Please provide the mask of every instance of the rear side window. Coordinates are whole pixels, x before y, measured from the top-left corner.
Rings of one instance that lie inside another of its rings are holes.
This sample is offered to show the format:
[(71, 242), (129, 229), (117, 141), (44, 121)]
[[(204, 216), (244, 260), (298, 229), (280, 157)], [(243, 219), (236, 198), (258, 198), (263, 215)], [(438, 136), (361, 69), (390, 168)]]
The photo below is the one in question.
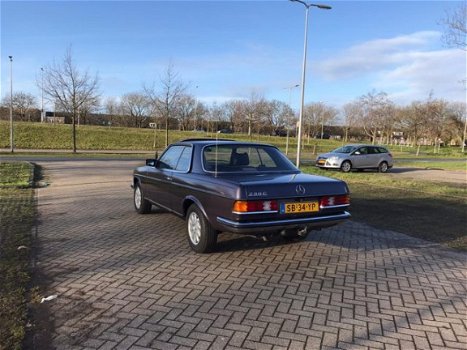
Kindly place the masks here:
[(184, 147), (175, 169), (175, 170), (184, 172), (188, 171), (190, 166), (191, 160), (191, 147)]
[(368, 154), (368, 148), (366, 147), (362, 147), (358, 149), (358, 153), (359, 151), (361, 155), (365, 155)]
[(377, 147), (377, 149), (379, 152), (380, 153), (388, 153), (388, 150), (382, 147)]
[(161, 157), (158, 162), (158, 169), (164, 169), (180, 171), (188, 171), (191, 161), (191, 147), (183, 146), (179, 145), (175, 145), (167, 149)]

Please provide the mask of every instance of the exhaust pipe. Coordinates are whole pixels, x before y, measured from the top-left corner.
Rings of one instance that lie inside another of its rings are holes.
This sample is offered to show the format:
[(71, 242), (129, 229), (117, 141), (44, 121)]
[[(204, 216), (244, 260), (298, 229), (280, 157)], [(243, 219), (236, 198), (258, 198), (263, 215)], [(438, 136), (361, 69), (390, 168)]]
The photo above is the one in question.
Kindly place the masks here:
[(297, 232), (298, 236), (303, 237), (307, 236), (308, 232), (308, 231), (307, 227), (305, 227), (303, 228), (298, 230)]

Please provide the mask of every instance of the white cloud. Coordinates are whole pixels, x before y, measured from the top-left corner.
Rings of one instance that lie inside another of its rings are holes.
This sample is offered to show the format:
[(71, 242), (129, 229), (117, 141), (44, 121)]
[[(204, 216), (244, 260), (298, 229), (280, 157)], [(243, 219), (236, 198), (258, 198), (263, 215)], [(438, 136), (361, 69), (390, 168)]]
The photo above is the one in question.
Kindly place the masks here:
[(365, 42), (351, 47), (338, 54), (336, 58), (322, 60), (318, 65), (317, 71), (328, 79), (336, 79), (347, 78), (384, 68), (389, 65), (401, 63), (405, 61), (412, 50), (424, 47), (434, 40), (438, 40), (440, 36), (440, 32), (426, 31), (411, 34), (388, 39), (378, 39)]
[(416, 99), (425, 99), (432, 90), (436, 96), (450, 100), (465, 100), (465, 90), (459, 82), (466, 77), (466, 52), (456, 49), (445, 49), (433, 48), (439, 46), (440, 32), (424, 31), (393, 38), (373, 40), (350, 47), (339, 54), (335, 58), (325, 59), (318, 63), (315, 74), (320, 74), (325, 80), (353, 80), (357, 83), (364, 81), (369, 82), (367, 88), (386, 91), (397, 103), (406, 103)]

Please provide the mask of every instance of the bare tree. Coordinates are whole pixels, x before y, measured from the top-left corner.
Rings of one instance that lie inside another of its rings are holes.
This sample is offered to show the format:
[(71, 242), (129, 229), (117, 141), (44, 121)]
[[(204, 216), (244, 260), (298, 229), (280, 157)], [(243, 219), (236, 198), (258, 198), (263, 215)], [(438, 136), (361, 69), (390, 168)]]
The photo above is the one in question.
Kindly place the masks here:
[(145, 86), (144, 90), (152, 105), (154, 112), (158, 113), (165, 121), (165, 126), (166, 134), (165, 141), (167, 147), (169, 142), (168, 140), (169, 120), (175, 116), (176, 107), (179, 99), (184, 93), (186, 89), (186, 85), (181, 80), (178, 73), (174, 71), (174, 67), (172, 63), (170, 63), (167, 68), (164, 75), (160, 79), (161, 87), (161, 91), (159, 94), (155, 88), (155, 84), (150, 87)]
[(293, 115), (293, 111), (288, 104), (281, 101), (275, 100), (267, 101), (266, 106), (266, 114), (264, 119), (264, 123), (263, 130), (268, 131), (269, 134), (276, 130), (289, 128), (288, 127), (290, 123), (289, 121), (291, 115)]
[(79, 109), (78, 118), (78, 125), (81, 124), (86, 124), (88, 116), (92, 113), (94, 113), (100, 109), (100, 102), (99, 98), (95, 98), (97, 99), (90, 99), (84, 102)]
[(232, 130), (237, 131), (242, 131), (244, 120), (243, 122), (244, 113), (244, 109), (245, 101), (239, 100), (231, 100), (231, 101), (224, 103), (223, 107), (226, 115), (230, 123)]
[(461, 149), (463, 153), (465, 149), (466, 132), (467, 126), (466, 120), (467, 116), (467, 104), (464, 102), (455, 102), (453, 103), (449, 103), (448, 107), (448, 113), (447, 117), (445, 121), (445, 127), (443, 131), (443, 139), (445, 142), (454, 141), (461, 144)]
[(430, 95), (430, 97), (425, 104), (425, 107), (427, 115), (427, 123), (426, 128), (427, 134), (432, 140), (434, 147), (434, 153), (438, 153), (443, 134), (445, 129), (447, 125), (447, 121), (449, 114), (448, 108), (448, 104), (445, 100), (439, 99), (432, 99)]
[(221, 123), (221, 121), (223, 121), (225, 116), (223, 108), (216, 103), (214, 103), (209, 107), (208, 112), (207, 116), (206, 114), (208, 125), (207, 130), (213, 132), (218, 131)]
[(427, 126), (427, 120), (426, 105), (422, 102), (418, 101), (414, 101), (410, 106), (406, 107), (402, 115), (401, 120), (401, 126), (407, 136), (407, 142), (411, 143), (413, 147), (414, 146), (419, 145), (419, 140), (422, 135), (426, 132)]
[(336, 109), (323, 103), (322, 101), (317, 103), (312, 103), (305, 106), (304, 115), (304, 122), (307, 128), (307, 132), (308, 138), (313, 137), (317, 137), (323, 138), (324, 134), (324, 126), (332, 123), (336, 120), (338, 113)]
[(267, 110), (266, 106), (267, 104), (265, 98), (256, 92), (252, 92), (248, 101), (244, 101), (243, 107), (243, 111), (244, 115), (243, 117), (246, 121), (248, 126), (248, 136), (251, 137), (253, 129), (252, 130), (253, 126), (257, 126), (257, 130), (259, 131), (264, 117), (267, 115)]
[(141, 93), (128, 93), (123, 96), (121, 101), (122, 107), (124, 114), (129, 115), (132, 121), (133, 126), (141, 128), (146, 120), (149, 116), (150, 108), (150, 102), (145, 94)]
[(113, 119), (116, 115), (122, 114), (121, 111), (122, 110), (121, 105), (115, 98), (111, 97), (109, 97), (104, 101), (103, 105), (105, 112), (108, 116), (109, 120), (108, 121), (110, 126), (112, 125)]
[(198, 103), (194, 97), (190, 95), (181, 95), (178, 102), (176, 110), (176, 117), (179, 123), (179, 128), (184, 131), (188, 130), (190, 124), (194, 124), (195, 116), (196, 116), (197, 108)]
[[(15, 92), (12, 97), (12, 103), (13, 109), (18, 116), (19, 116), (21, 120), (27, 121), (31, 121), (31, 116), (33, 109), (37, 108), (36, 98), (31, 94), (23, 92)], [(10, 97), (8, 94), (2, 101), (2, 105), (6, 106), (10, 106)]]
[(393, 102), (389, 100), (385, 92), (378, 92), (373, 91), (360, 97), (358, 101), (361, 111), (359, 118), (359, 122), (367, 135), (371, 138), (373, 144), (375, 144), (378, 135), (380, 135), (380, 140), (382, 140), (383, 135), (392, 125), (395, 111)]
[(61, 62), (57, 63), (55, 62), (45, 68), (44, 81), (44, 93), (51, 102), (59, 104), (57, 107), (71, 114), (72, 118), (72, 144), (73, 152), (76, 153), (76, 120), (80, 109), (86, 105), (93, 105), (97, 103), (99, 97), (98, 88), (98, 78), (96, 74), (93, 78), (87, 71), (80, 71), (73, 60), (71, 48), (68, 48)]
[(343, 107), (344, 116), (345, 120), (344, 127), (344, 142), (348, 141), (349, 130), (350, 131), (352, 127), (356, 126), (359, 117), (361, 112), (360, 106), (357, 100), (346, 104)]
[(459, 6), (451, 12), (447, 12), (445, 17), (441, 21), (445, 28), (444, 35), (443, 33), (442, 39), (447, 45), (453, 47), (457, 47), (463, 50), (467, 51), (467, 43), (466, 39), (467, 33), (466, 21), (467, 13), (467, 5), (464, 0)]

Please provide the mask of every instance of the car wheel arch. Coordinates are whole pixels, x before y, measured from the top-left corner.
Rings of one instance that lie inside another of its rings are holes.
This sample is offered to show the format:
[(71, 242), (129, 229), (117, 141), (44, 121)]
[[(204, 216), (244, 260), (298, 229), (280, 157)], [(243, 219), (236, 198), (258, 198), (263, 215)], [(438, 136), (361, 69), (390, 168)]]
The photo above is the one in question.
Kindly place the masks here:
[(187, 196), (183, 201), (183, 217), (186, 217), (187, 212), (190, 207), (192, 204), (196, 204), (208, 221), (209, 221), (209, 219), (204, 207), (201, 203), (196, 197), (192, 196)]

